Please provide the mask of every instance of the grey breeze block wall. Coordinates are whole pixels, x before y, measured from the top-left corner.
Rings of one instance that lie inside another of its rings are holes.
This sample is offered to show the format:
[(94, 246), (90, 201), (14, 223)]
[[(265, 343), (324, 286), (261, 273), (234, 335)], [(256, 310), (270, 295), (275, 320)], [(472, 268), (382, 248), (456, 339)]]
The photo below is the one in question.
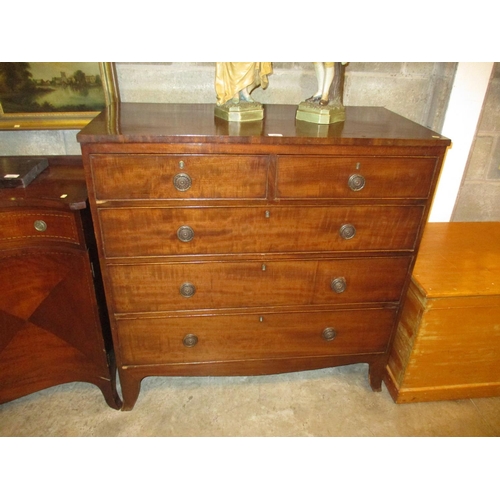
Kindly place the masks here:
[[(344, 92), (345, 105), (362, 106), (382, 106), (436, 131), (441, 132), (457, 64), (448, 62), (410, 63), (406, 62), (376, 63), (351, 62), (347, 65)], [(122, 63), (116, 63), (121, 101), (126, 102), (194, 102), (215, 103), (214, 78), (216, 65), (212, 62), (138, 63)], [(270, 77), (268, 89), (256, 89), (253, 96), (262, 103), (297, 104), (314, 93), (316, 89), (316, 81), (312, 64), (308, 62), (273, 63), (273, 73)], [(76, 130), (48, 130), (44, 131), (0, 131), (0, 155), (77, 155), (81, 153), (79, 145), (76, 140)], [(494, 202), (487, 204), (488, 188), (496, 180), (485, 176), (482, 204), (476, 211), (472, 208), (467, 212), (476, 220), (489, 219)], [(498, 116), (498, 91), (491, 121)], [(461, 216), (458, 208), (455, 215), (458, 221)], [(492, 140), (493, 149), (498, 143), (497, 139)]]
[(451, 221), (500, 221), (500, 63), (495, 62), (486, 94), (474, 141), (472, 145), (456, 204)]

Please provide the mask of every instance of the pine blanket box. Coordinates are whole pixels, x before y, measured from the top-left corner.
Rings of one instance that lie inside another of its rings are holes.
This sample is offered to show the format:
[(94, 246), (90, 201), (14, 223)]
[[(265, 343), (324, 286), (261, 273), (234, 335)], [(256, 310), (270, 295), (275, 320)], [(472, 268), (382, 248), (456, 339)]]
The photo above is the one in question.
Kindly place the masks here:
[(500, 396), (500, 222), (452, 222), (427, 224), (388, 364), (385, 381), (394, 400), (399, 403)]

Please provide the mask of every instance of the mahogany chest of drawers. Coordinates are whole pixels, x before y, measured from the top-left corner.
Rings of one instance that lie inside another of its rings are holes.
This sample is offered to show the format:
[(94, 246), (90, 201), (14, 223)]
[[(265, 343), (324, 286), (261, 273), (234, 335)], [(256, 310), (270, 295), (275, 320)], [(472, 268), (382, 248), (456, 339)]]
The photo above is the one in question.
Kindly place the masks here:
[[(0, 404), (55, 385), (76, 381), (93, 383), (100, 388), (109, 406), (117, 410), (122, 405), (115, 386), (116, 369), (105, 307), (98, 307), (104, 302), (94, 235), (89, 212), (83, 166), (79, 157), (56, 157), (50, 159), (49, 167), (26, 187), (0, 188)], [(1, 162), (25, 162), (26, 158), (3, 157)]]
[(252, 375), (321, 368), (356, 363), (368, 363), (371, 388), (380, 390), (389, 349), (444, 156), (449, 140), (385, 109), (347, 107), (345, 124), (319, 125), (295, 121), (296, 106), (267, 105), (263, 122), (230, 123), (215, 117), (212, 105), (122, 103), (108, 108), (78, 134), (82, 150), (123, 395), (123, 409), (132, 409), (138, 397), (141, 381), (145, 376), (174, 375)]

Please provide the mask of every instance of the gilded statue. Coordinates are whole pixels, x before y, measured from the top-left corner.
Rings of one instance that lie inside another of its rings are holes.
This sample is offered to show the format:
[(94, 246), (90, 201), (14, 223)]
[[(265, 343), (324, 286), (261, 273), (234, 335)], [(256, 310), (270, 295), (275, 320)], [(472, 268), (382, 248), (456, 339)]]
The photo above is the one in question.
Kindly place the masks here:
[(263, 108), (261, 104), (257, 102), (252, 98), (251, 93), (258, 87), (267, 88), (268, 84), (268, 77), (272, 72), (272, 63), (268, 62), (228, 62), (220, 63), (216, 63), (215, 88), (217, 99), (217, 104), (215, 112), (216, 116), (232, 121), (251, 121), (263, 118)]

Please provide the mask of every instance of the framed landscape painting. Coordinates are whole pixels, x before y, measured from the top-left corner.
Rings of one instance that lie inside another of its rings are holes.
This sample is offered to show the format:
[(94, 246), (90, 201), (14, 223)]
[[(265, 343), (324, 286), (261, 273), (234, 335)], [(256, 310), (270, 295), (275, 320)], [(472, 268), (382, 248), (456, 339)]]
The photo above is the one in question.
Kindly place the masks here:
[(108, 105), (119, 100), (119, 94), (114, 63), (89, 62), (0, 62), (0, 130), (65, 129), (80, 129)]

